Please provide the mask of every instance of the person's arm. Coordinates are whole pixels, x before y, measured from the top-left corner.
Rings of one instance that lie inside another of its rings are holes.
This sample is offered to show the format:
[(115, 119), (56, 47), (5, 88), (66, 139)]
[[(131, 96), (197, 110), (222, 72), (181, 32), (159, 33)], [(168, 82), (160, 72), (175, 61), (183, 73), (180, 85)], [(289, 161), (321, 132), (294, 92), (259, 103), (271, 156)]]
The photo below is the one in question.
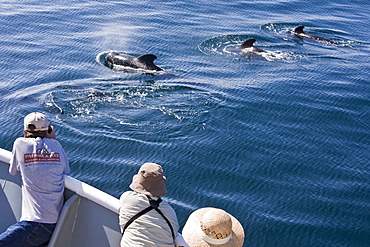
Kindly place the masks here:
[(54, 130), (54, 128), (51, 124), (49, 127), (49, 129), (46, 133), (46, 138), (55, 139), (56, 141), (56, 134)]
[(175, 241), (175, 246), (178, 247), (189, 247), (189, 246), (186, 242), (183, 237), (180, 233), (177, 233), (177, 235)]
[(65, 149), (62, 149), (63, 151), (64, 158), (66, 163), (65, 165), (65, 169), (64, 174), (69, 175), (70, 173), (69, 161), (67, 156), (64, 150)]
[(15, 145), (16, 147), (16, 140), (14, 144), (13, 143), (12, 157), (10, 161), (9, 172), (11, 175), (15, 176), (18, 170), (18, 162), (16, 157), (16, 153), (15, 149), (16, 151)]

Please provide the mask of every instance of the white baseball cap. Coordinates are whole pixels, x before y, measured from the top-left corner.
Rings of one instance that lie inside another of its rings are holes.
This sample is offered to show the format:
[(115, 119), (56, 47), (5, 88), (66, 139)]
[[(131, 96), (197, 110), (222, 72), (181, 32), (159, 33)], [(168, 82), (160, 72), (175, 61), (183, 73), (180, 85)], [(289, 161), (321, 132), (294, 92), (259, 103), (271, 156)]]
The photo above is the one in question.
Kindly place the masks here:
[[(33, 112), (29, 114), (24, 118), (24, 130), (31, 131), (43, 131), (48, 130), (49, 124), (47, 117), (43, 114), (38, 112)], [(34, 125), (36, 127), (34, 128), (30, 127), (30, 125)]]

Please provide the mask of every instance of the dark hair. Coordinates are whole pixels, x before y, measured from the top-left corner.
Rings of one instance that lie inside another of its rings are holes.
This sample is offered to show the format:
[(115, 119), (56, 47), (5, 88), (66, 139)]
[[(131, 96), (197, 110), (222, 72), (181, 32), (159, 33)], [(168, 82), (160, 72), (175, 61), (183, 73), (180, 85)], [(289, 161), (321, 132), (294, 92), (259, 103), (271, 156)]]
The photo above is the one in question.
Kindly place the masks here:
[(24, 133), (24, 137), (27, 138), (35, 138), (39, 137), (42, 138), (46, 137), (46, 131), (32, 131), (37, 127), (33, 124), (30, 124), (27, 126), (28, 130), (25, 130)]

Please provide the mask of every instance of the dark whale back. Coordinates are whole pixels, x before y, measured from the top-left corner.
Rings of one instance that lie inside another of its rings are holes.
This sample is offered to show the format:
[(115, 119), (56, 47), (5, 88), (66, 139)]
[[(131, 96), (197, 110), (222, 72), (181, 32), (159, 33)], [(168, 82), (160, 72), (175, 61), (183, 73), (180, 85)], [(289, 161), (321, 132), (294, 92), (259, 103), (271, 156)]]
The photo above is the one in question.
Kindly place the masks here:
[(164, 70), (154, 64), (154, 60), (158, 58), (155, 55), (151, 54), (145, 54), (138, 57), (134, 57), (129, 55), (123, 54), (121, 54), (117, 52), (110, 52), (106, 57), (106, 59), (108, 63), (112, 70), (114, 65), (117, 65), (125, 67), (129, 67), (134, 69), (153, 70), (158, 71), (162, 71)]
[(239, 48), (239, 49), (243, 50), (244, 49), (251, 48), (251, 51), (248, 52), (254, 52), (258, 53), (267, 52), (263, 50), (254, 46), (253, 45), (253, 44), (256, 40), (254, 38), (250, 38), (246, 40), (245, 40)]
[(256, 40), (254, 38), (250, 38), (246, 40), (245, 40), (240, 47), (240, 49), (243, 49), (253, 47), (253, 44)]
[(304, 26), (302, 25), (300, 25), (293, 30), (293, 34), (301, 39), (303, 39), (303, 37), (312, 39), (318, 41), (324, 42), (337, 45), (338, 43), (334, 41), (333, 41), (320, 37), (307, 33), (303, 31)]
[(145, 66), (147, 70), (152, 70), (161, 71), (164, 70), (160, 68), (154, 64), (154, 60), (158, 58), (155, 55), (151, 54), (145, 54), (136, 58), (137, 61)]
[(294, 29), (294, 32), (298, 34), (300, 33), (304, 33), (303, 28), (305, 27), (301, 25), (297, 27)]

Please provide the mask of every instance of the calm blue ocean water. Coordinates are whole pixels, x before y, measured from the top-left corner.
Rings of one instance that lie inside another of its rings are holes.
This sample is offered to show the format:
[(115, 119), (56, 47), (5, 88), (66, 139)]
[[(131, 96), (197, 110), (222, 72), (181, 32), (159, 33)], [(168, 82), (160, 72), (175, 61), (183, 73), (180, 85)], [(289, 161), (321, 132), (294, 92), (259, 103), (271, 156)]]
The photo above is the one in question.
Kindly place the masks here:
[[(191, 211), (201, 207), (210, 206), (224, 209), (239, 219), (245, 230), (245, 246), (370, 246), (370, 39), (370, 8), (367, 0), (257, 1), (140, 1), (1, 1), (0, 41), (1, 56), (0, 93), (1, 115), (0, 147), (11, 150), (13, 141), (22, 134), (23, 117), (31, 111), (39, 111), (47, 114), (56, 128), (58, 137), (69, 156), (72, 176), (90, 184), (116, 197), (128, 189), (132, 177), (144, 162), (157, 162), (163, 166), (168, 180), (169, 193), (166, 197), (175, 208), (182, 227)], [(117, 51), (133, 55), (152, 53), (159, 58), (154, 62), (167, 73), (155, 75), (133, 74), (115, 72), (102, 65), (99, 55), (108, 51)], [(241, 57), (237, 47), (250, 36), (257, 40), (255, 45), (269, 53), (248, 58)], [(306, 32), (336, 41), (338, 46), (309, 40), (300, 40), (290, 33), (297, 25), (304, 25)]]

